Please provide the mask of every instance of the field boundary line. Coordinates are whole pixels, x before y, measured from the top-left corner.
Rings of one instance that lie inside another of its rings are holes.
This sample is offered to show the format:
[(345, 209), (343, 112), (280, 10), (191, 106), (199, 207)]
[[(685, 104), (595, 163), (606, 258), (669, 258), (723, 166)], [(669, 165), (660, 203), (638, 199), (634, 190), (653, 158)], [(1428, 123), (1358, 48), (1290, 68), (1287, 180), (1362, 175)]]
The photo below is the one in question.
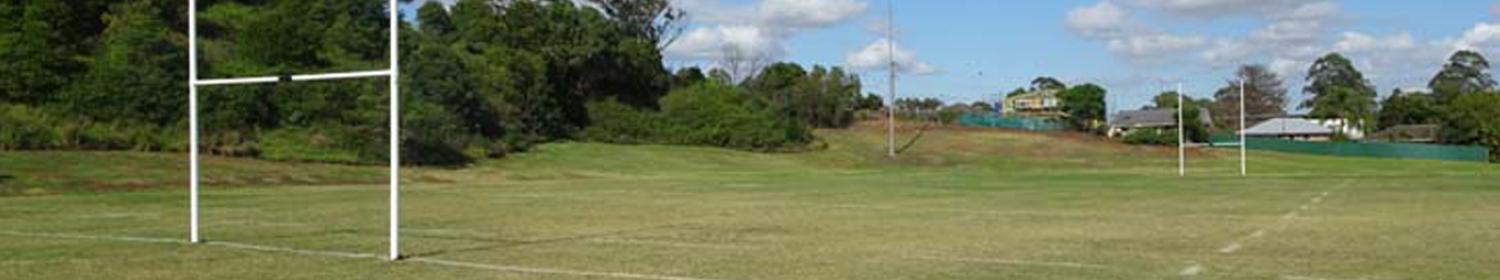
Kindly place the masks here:
[[(1355, 179), (1344, 179), (1341, 183), (1315, 195), (1306, 202), (1294, 208), (1287, 213), (1281, 216), (1276, 222), (1271, 225), (1259, 228), (1253, 232), (1238, 238), (1220, 247), (1216, 252), (1220, 254), (1233, 254), (1246, 247), (1246, 244), (1264, 238), (1269, 232), (1285, 230), (1296, 219), (1301, 216), (1303, 212), (1309, 211), (1326, 200), (1329, 195), (1354, 183)], [(1185, 277), (1191, 277), (1199, 275), (1206, 270), (1205, 265), (1198, 263), (1194, 264), (1182, 270), (1179, 275)]]
[(1085, 269), (1108, 270), (1114, 269), (1114, 267), (1102, 265), (1080, 263), (1066, 262), (1030, 261), (1021, 260), (1001, 259), (979, 258), (946, 257), (928, 256), (905, 256), (905, 258), (912, 259), (953, 262), (970, 263), (981, 263), (1011, 265), (1032, 266), (1057, 267)]
[[(562, 275), (592, 277), (628, 279), (663, 280), (712, 280), (714, 279), (660, 275), (613, 272), (603, 272), (515, 266), (497, 265), (456, 261), (423, 257), (412, 257), (396, 263), (413, 263), (429, 265), (517, 273)], [(219, 248), (252, 251), (352, 259), (384, 260), (385, 256), (374, 254), (316, 250), (308, 250), (220, 241), (208, 241), (202, 244)], [(123, 236), (28, 232), (0, 230), (0, 235), (19, 237), (126, 242), (160, 244), (190, 245), (189, 242), (175, 239)]]

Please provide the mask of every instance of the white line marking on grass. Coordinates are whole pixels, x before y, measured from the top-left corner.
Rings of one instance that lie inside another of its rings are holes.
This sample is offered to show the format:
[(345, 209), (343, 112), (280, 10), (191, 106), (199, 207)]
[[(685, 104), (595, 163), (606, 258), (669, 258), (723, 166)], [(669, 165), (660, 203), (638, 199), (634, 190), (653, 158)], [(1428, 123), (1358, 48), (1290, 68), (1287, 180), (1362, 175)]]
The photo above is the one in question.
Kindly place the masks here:
[(411, 258), (405, 260), (407, 261), (435, 265), (489, 270), (505, 272), (512, 272), (542, 274), (567, 275), (574, 276), (620, 278), (625, 279), (673, 280), (707, 280), (709, 279), (658, 275), (624, 273), (608, 272), (596, 272), (554, 269), (507, 266), (462, 262), (428, 258)]
[(0, 230), (0, 234), (19, 237), (51, 238), (60, 239), (90, 240), (109, 241), (116, 241), (146, 243), (173, 244), (187, 244), (187, 242), (176, 239), (153, 238), (141, 237), (117, 236), (85, 235), (73, 234), (38, 233), (34, 233)]
[[(520, 273), (545, 274), (629, 279), (666, 280), (712, 280), (710, 279), (673, 276), (610, 272), (599, 272), (497, 265), (463, 262), (429, 258), (408, 258), (406, 262), (430, 265)], [(220, 248), (314, 256), (359, 259), (384, 260), (385, 256), (374, 254), (313, 250), (307, 250), (219, 241), (210, 241), (202, 244)], [(188, 245), (190, 243), (177, 239), (97, 235), (23, 232), (0, 230), (0, 235), (21, 237), (109, 241), (143, 243)]]
[(970, 263), (982, 263), (1012, 265), (1033, 266), (1060, 267), (1068, 268), (1091, 269), (1112, 269), (1112, 267), (1101, 265), (1077, 263), (1065, 262), (1054, 262), (1032, 261), (997, 259), (975, 258), (958, 258), (944, 257), (922, 256), (909, 256), (906, 258), (939, 261), (957, 262)]
[(1233, 253), (1239, 250), (1242, 246), (1239, 242), (1234, 242), (1220, 249), (1219, 252), (1224, 254), (1228, 254)]
[(257, 251), (289, 253), (294, 254), (318, 256), (339, 257), (343, 258), (364, 259), (384, 259), (384, 257), (379, 255), (330, 251), (312, 250), (306, 250), (267, 246), (230, 242), (210, 241), (203, 244), (230, 248)]
[(1192, 265), (1179, 272), (1179, 276), (1188, 277), (1194, 276), (1198, 275), (1202, 273), (1204, 269), (1201, 265)]
[(638, 245), (673, 247), (697, 249), (739, 250), (752, 250), (757, 247), (718, 244), (692, 243), (679, 242), (640, 240), (633, 239), (592, 239), (587, 242), (598, 243), (615, 244)]
[[(1303, 212), (1310, 210), (1312, 205), (1320, 203), (1335, 190), (1343, 188), (1353, 183), (1353, 179), (1346, 179), (1340, 184), (1313, 197), (1310, 202), (1301, 205), (1297, 208), (1283, 215), (1278, 222), (1268, 227), (1258, 229), (1252, 233), (1230, 242), (1219, 249), (1218, 252), (1222, 254), (1233, 254), (1244, 248), (1245, 244), (1265, 237), (1270, 229), (1283, 229), (1286, 227)], [(1181, 271), (1180, 275), (1184, 277), (1199, 275), (1204, 269), (1201, 264), (1195, 264)]]

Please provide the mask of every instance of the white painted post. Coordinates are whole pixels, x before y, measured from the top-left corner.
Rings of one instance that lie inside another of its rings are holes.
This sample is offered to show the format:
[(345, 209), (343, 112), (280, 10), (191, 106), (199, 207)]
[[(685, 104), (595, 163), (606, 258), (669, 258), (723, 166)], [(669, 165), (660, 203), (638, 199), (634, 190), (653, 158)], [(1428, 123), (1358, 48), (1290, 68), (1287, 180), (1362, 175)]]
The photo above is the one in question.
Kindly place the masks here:
[(198, 75), (197, 56), (196, 0), (189, 0), (188, 6), (189, 36), (188, 44), (189, 52), (188, 64), (189, 72), (189, 82), (190, 141), (190, 243), (198, 243), (202, 242), (199, 230), (199, 134), (197, 84)]
[(1240, 98), (1239, 102), (1240, 112), (1240, 146), (1240, 153), (1241, 157), (1240, 166), (1241, 176), (1244, 177), (1248, 175), (1247, 168), (1247, 143), (1245, 134), (1246, 120), (1246, 110), (1245, 101), (1247, 97), (1245, 85), (1247, 77), (1240, 77)]
[(399, 89), (398, 79), (399, 67), (399, 8), (397, 0), (389, 0), (389, 23), (390, 27), (389, 54), (389, 70), (388, 75), (389, 87), (389, 146), (390, 186), (389, 259), (393, 261), (400, 259), (399, 244), (399, 166), (400, 161), (399, 146), (400, 142)]
[(1177, 106), (1178, 116), (1178, 125), (1179, 155), (1179, 176), (1184, 178), (1186, 174), (1185, 167), (1185, 132), (1184, 105), (1184, 95), (1182, 83), (1178, 83), (1177, 88), (1177, 96), (1178, 102)]

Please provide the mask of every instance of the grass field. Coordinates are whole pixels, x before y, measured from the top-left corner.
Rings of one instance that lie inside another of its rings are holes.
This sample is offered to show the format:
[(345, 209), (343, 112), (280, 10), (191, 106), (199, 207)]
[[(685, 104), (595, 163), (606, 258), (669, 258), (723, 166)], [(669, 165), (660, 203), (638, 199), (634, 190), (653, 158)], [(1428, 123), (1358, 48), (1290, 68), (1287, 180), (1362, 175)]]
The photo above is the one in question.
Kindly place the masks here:
[(206, 244), (185, 245), (187, 216), (185, 156), (128, 153), (6, 152), (0, 158), (0, 223), (0, 279), (956, 279), (1500, 279), (1500, 166), (1466, 163), (1328, 158), (1252, 152), (1251, 178), (1239, 178), (1237, 160), (1231, 151), (1194, 151), (1189, 178), (1177, 178), (1175, 150), (1124, 146), (1082, 137), (941, 128), (927, 132), (896, 160), (885, 159), (882, 129), (866, 125), (849, 130), (821, 131), (827, 150), (795, 154), (760, 154), (700, 148), (559, 143), (542, 146), (537, 151), (460, 170), (409, 169), (403, 195), (403, 245), (407, 261), (384, 262), (386, 195), (381, 168), (210, 159), (205, 166), (204, 221)]

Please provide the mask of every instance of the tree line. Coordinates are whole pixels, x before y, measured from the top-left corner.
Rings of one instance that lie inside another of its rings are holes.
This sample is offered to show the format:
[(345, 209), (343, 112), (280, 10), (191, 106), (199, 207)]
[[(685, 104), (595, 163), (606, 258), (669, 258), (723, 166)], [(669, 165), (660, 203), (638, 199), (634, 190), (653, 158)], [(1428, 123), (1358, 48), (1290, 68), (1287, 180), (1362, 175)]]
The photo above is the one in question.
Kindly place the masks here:
[[(754, 76), (736, 82), (724, 70), (687, 68), (674, 72), (664, 67), (662, 51), (681, 33), (686, 14), (666, 0), (459, 0), (449, 8), (432, 1), (416, 10), (415, 22), (401, 22), (402, 158), (413, 164), (457, 164), (524, 151), (541, 142), (568, 140), (707, 145), (754, 150), (781, 150), (809, 144), (812, 128), (848, 127), (856, 118), (856, 110), (879, 109), (879, 98), (862, 94), (858, 77), (841, 69), (783, 63), (768, 66)], [(186, 2), (171, 0), (34, 1), (0, 3), (0, 68), (0, 149), (78, 149), (182, 151), (187, 148)], [(210, 154), (286, 160), (358, 163), (379, 162), (385, 158), (387, 89), (383, 80), (369, 80), (207, 87), (200, 89), (203, 147)], [(201, 78), (215, 78), (301, 74), (386, 68), (387, 6), (378, 0), (202, 0), (198, 13)], [(622, 125), (652, 124), (650, 138)], [(631, 116), (650, 118), (651, 122), (625, 122)]]

